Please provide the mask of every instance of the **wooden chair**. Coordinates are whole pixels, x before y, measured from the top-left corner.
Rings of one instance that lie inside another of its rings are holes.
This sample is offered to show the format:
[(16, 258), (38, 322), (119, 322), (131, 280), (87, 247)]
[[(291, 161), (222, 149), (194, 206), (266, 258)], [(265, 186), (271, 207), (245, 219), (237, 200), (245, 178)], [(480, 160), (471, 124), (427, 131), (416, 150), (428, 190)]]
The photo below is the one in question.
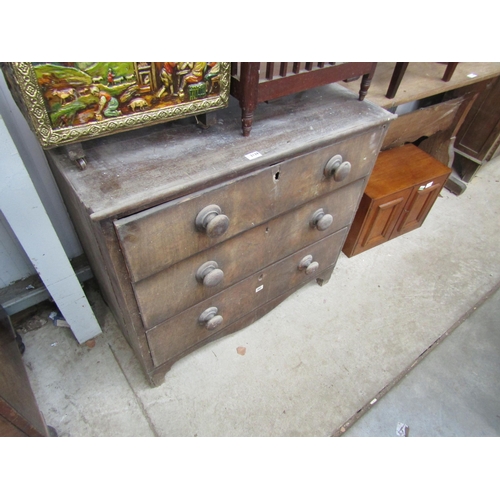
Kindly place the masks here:
[[(386, 97), (390, 99), (394, 98), (396, 94), (405, 73), (409, 63), (407, 62), (397, 62), (387, 91)], [(447, 62), (446, 65), (446, 69), (444, 74), (442, 80), (446, 82), (449, 82), (458, 64), (457, 62)]]
[(279, 63), (269, 62), (265, 63), (257, 62), (233, 62), (231, 66), (231, 81), (230, 94), (238, 100), (242, 111), (242, 131), (244, 136), (250, 136), (254, 112), (258, 104), (267, 101), (316, 87), (340, 81), (355, 79), (362, 76), (359, 98), (361, 102), (367, 94), (377, 63), (368, 62), (328, 63), (303, 63), (295, 62), (291, 63), (283, 62)]

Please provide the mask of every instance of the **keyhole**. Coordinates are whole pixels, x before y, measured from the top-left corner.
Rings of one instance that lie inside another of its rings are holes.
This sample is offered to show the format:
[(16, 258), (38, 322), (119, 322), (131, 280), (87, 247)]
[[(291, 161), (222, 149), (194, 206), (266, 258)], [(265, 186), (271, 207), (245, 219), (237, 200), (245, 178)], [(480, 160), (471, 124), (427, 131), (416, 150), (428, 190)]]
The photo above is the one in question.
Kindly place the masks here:
[(279, 171), (275, 173), (274, 178), (277, 182), (279, 179), (280, 173)]

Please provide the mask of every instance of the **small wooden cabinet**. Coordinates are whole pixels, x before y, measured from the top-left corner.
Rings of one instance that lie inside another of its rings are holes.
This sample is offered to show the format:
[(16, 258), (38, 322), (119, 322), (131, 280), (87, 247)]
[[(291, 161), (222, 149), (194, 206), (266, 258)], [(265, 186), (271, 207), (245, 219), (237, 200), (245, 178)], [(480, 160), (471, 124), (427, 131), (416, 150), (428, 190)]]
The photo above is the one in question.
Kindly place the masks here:
[(202, 130), (191, 124), (177, 122), (111, 136), (82, 144), (86, 156), (87, 170), (80, 171), (62, 148), (48, 152), (49, 161), (105, 299), (153, 385), (159, 384), (174, 362), (202, 345), (254, 322), (311, 279), (324, 284), (330, 277), (386, 133), (387, 125), (395, 116), (369, 102), (360, 102), (357, 95), (334, 85), (278, 99), (262, 107), (250, 137), (241, 137), (239, 108), (235, 102), (217, 115), (218, 125)]
[(364, 193), (342, 251), (349, 257), (351, 257), (401, 235), (420, 227), (423, 223), (451, 172), (450, 169), (413, 144), (407, 145), (380, 153)]

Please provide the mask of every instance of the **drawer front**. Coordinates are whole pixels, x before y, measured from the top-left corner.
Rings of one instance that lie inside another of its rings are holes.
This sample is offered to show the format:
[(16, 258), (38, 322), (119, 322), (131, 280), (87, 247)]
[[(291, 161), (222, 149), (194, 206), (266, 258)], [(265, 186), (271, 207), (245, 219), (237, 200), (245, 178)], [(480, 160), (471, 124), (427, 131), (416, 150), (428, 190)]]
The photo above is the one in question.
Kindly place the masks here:
[[(314, 200), (220, 244), (201, 252), (133, 285), (145, 328), (151, 328), (189, 307), (214, 295), (261, 269), (329, 235), (350, 224), (353, 217), (365, 184), (365, 179), (361, 179), (336, 191)], [(326, 215), (331, 214), (333, 219), (331, 225), (322, 230), (311, 224), (314, 214), (321, 208)]]
[[(310, 153), (257, 171), (250, 174), (209, 189), (195, 193), (114, 222), (132, 281), (138, 281), (152, 275), (189, 256), (215, 245), (317, 197), (337, 189), (369, 174), (377, 155), (384, 129), (378, 128), (357, 137), (353, 137)], [(324, 174), (324, 170), (329, 160), (337, 154), (351, 163), (351, 170), (343, 180), (337, 181), (334, 176)]]
[[(150, 330), (146, 333), (154, 365), (158, 366), (216, 333), (262, 305), (281, 295), (290, 289), (308, 281), (335, 264), (347, 233), (347, 228), (343, 229), (260, 271), (218, 294), (190, 308), (178, 315)], [(300, 264), (307, 256), (312, 256), (312, 261), (300, 268)]]

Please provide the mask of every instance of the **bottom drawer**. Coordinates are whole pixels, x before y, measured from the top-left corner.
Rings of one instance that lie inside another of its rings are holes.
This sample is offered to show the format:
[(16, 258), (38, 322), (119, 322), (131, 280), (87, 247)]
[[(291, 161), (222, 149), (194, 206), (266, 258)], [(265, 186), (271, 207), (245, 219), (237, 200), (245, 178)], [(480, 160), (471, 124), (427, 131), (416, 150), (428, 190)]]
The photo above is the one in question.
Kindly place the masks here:
[[(158, 366), (216, 333), (267, 302), (284, 293), (289, 289), (313, 279), (323, 271), (334, 265), (338, 258), (348, 229), (344, 228), (337, 232), (275, 263), (202, 302), (192, 307), (146, 332), (147, 337), (154, 365)], [(309, 263), (306, 256), (312, 256)]]

